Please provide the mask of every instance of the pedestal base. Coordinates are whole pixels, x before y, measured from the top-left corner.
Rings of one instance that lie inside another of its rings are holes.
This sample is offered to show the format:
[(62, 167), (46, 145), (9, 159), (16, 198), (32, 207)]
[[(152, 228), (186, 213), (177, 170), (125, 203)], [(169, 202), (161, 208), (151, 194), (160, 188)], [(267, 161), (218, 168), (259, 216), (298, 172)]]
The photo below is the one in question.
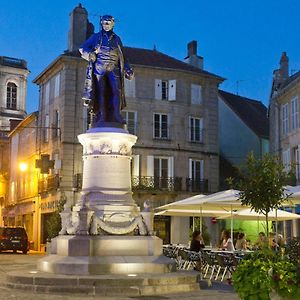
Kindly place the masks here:
[(50, 255), (43, 258), (38, 262), (38, 269), (44, 272), (59, 274), (80, 275), (121, 274), (142, 274), (167, 273), (176, 271), (176, 265), (175, 261), (162, 255), (162, 240), (157, 237), (151, 236), (59, 236), (53, 240), (50, 251)]
[[(7, 276), (6, 281), (0, 283), (8, 288), (21, 289), (28, 291), (39, 292), (43, 292), (49, 294), (70, 294), (68, 295), (80, 294), (85, 300), (85, 296), (111, 297), (125, 297), (159, 295), (167, 294), (192, 292), (200, 290), (200, 277), (198, 272), (194, 271), (180, 271), (175, 273), (159, 274), (141, 274), (136, 276), (118, 275), (93, 275), (88, 276), (60, 275), (45, 273), (38, 271), (37, 272), (21, 270), (10, 272)], [(182, 300), (186, 296), (182, 294)]]

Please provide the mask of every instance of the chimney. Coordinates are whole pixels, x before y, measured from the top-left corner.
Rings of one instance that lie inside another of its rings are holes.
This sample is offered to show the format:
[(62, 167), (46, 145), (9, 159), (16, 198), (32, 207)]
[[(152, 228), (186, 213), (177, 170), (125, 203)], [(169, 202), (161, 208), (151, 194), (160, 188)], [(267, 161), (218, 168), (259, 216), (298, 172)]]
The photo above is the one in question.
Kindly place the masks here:
[(193, 40), (187, 44), (187, 48), (188, 56), (183, 60), (187, 63), (193, 66), (198, 68), (203, 69), (203, 57), (197, 55), (197, 41)]
[(280, 63), (280, 73), (281, 79), (285, 80), (286, 79), (289, 77), (289, 62), (286, 52), (283, 52), (281, 56)]
[(288, 58), (286, 52), (282, 52), (282, 54), (280, 60), (280, 68), (276, 70), (273, 71), (273, 80), (271, 92), (271, 97), (277, 93), (279, 91), (282, 84), (285, 80), (289, 78), (289, 69)]
[(93, 31), (92, 25), (88, 20), (87, 16), (88, 16), (86, 9), (82, 7), (81, 3), (79, 3), (77, 7), (70, 13), (70, 27), (68, 35), (68, 50), (69, 52), (77, 50), (83, 42), (87, 39), (88, 35), (91, 35), (91, 31)]

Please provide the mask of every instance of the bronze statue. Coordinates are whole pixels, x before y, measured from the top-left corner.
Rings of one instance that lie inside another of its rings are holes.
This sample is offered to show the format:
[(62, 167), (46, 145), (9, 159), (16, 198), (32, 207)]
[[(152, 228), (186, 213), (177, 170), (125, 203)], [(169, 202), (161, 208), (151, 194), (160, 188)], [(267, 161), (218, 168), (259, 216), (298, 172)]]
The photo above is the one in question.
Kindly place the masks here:
[(93, 123), (93, 127), (111, 126), (123, 124), (124, 122), (120, 112), (126, 105), (124, 89), (124, 77), (131, 80), (134, 76), (133, 71), (124, 56), (122, 43), (120, 37), (113, 32), (114, 20), (112, 16), (106, 15), (101, 18), (102, 31), (92, 35), (79, 49), (82, 57), (88, 61), (87, 71), (83, 97), (85, 105), (90, 107), (95, 114), (95, 119)]

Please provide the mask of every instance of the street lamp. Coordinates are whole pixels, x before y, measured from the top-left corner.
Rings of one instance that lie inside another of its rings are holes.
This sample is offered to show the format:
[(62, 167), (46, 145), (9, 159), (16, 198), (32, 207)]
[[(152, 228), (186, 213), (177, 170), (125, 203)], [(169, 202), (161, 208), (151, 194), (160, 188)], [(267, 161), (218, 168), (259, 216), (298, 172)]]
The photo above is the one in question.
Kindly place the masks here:
[(27, 171), (28, 167), (28, 164), (23, 162), (20, 162), (19, 165), (19, 169), (22, 173), (23, 172)]

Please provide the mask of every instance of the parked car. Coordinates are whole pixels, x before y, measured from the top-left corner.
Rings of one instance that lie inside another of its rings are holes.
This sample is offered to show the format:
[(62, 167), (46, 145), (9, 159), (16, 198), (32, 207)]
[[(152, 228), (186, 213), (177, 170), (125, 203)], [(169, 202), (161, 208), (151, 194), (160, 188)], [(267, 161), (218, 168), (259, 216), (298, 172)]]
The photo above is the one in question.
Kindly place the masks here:
[(29, 245), (28, 238), (26, 231), (23, 227), (0, 227), (0, 252), (2, 251), (11, 250), (14, 252), (21, 251), (25, 254), (27, 253), (29, 249)]

